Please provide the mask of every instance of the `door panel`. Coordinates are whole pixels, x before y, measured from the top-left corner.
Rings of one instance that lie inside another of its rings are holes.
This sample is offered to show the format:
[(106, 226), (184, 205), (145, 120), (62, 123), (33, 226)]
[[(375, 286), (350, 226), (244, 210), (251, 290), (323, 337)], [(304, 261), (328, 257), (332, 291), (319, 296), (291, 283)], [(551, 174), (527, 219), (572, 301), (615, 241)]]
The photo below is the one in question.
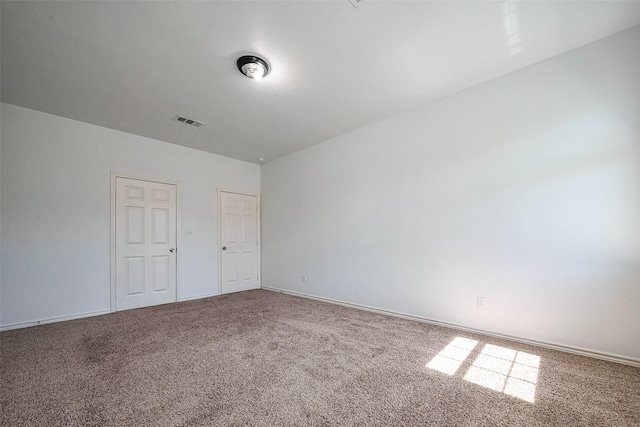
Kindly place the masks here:
[(170, 214), (168, 209), (153, 209), (153, 242), (156, 244), (168, 244), (170, 222), (169, 221)]
[(169, 281), (170, 267), (169, 269), (170, 261), (169, 256), (163, 255), (159, 256), (152, 256), (153, 264), (153, 285), (154, 283), (153, 291), (156, 292), (165, 291), (169, 290)]
[(177, 235), (177, 190), (175, 185), (117, 177), (116, 182), (116, 311), (167, 303), (176, 301), (176, 267), (177, 259), (175, 250)]
[(127, 271), (126, 282), (126, 296), (144, 294), (144, 257), (126, 257), (125, 259)]
[(222, 223), (220, 227), (221, 233), (221, 263), (222, 293), (227, 293), (259, 288), (258, 271), (259, 260), (258, 233), (258, 197), (254, 196), (227, 192), (220, 192), (220, 203), (221, 209), (220, 216)]
[(229, 284), (234, 284), (237, 282), (238, 260), (238, 254), (234, 252), (229, 252), (228, 249), (224, 255), (226, 259), (226, 268), (227, 278), (226, 282)]
[(136, 207), (126, 206), (126, 223), (127, 235), (126, 244), (143, 244), (144, 224), (144, 208)]
[(242, 262), (243, 280), (251, 280), (256, 274), (254, 267), (255, 267), (255, 257), (253, 253), (244, 252), (242, 255)]

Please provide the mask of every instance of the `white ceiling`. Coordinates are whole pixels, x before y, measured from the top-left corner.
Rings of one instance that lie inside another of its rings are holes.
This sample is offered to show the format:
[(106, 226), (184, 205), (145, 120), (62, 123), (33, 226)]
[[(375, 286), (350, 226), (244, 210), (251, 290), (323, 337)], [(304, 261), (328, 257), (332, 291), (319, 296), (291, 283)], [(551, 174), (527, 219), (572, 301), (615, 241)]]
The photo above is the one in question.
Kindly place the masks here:
[[(268, 161), (350, 131), (367, 124), (458, 91), (640, 24), (640, 2), (597, 1), (471, 2), (409, 2), (365, 0), (357, 9), (347, 0), (338, 1), (228, 2), (2, 2), (1, 17), (1, 101), (53, 114), (251, 162), (262, 156)], [(272, 72), (260, 82), (249, 79), (238, 73), (234, 61), (244, 53), (258, 53), (272, 64)], [(179, 113), (207, 123), (197, 128), (171, 120)]]

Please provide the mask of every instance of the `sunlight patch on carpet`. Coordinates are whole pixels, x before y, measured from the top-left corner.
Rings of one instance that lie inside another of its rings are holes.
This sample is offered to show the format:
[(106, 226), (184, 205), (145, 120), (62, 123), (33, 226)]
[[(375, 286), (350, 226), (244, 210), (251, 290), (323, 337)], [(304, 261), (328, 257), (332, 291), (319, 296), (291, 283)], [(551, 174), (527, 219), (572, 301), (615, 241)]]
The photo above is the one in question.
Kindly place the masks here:
[(472, 383), (533, 403), (535, 399), (535, 394), (540, 362), (540, 356), (490, 344), (486, 344), (463, 378)]
[(461, 337), (456, 337), (426, 365), (426, 367), (453, 376), (460, 366), (479, 342)]

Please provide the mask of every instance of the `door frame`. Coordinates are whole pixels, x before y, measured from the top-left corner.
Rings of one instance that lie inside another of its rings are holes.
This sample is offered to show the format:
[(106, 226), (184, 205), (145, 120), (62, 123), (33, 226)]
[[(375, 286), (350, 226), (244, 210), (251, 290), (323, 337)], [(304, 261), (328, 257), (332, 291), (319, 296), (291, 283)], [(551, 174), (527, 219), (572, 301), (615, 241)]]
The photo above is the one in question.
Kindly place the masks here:
[(222, 253), (221, 249), (222, 243), (222, 214), (221, 193), (224, 192), (256, 197), (256, 202), (257, 210), (256, 214), (257, 228), (257, 278), (258, 289), (262, 288), (261, 255), (261, 215), (260, 194), (246, 191), (240, 191), (221, 187), (217, 187), (217, 207), (218, 225), (217, 229), (218, 233), (218, 244), (217, 248), (218, 256), (218, 294), (222, 296), (222, 284), (223, 280), (222, 273)]
[(180, 182), (169, 180), (118, 172), (111, 172), (110, 201), (111, 216), (110, 221), (110, 297), (110, 312), (116, 312), (116, 182), (117, 178), (131, 179), (170, 185), (175, 185), (176, 189), (176, 289), (175, 302), (179, 301), (180, 287), (179, 279), (180, 251), (181, 246), (180, 239), (180, 213), (181, 199)]

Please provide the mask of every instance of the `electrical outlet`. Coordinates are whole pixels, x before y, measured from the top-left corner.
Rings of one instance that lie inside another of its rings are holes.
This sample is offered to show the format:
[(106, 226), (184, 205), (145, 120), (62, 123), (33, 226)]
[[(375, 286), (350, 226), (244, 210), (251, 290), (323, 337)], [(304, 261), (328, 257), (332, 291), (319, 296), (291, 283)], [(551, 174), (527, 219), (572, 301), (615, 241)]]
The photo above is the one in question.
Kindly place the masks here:
[(477, 308), (482, 308), (484, 307), (485, 297), (479, 296), (477, 298)]
[(307, 275), (302, 275), (302, 282), (305, 283), (307, 282)]

